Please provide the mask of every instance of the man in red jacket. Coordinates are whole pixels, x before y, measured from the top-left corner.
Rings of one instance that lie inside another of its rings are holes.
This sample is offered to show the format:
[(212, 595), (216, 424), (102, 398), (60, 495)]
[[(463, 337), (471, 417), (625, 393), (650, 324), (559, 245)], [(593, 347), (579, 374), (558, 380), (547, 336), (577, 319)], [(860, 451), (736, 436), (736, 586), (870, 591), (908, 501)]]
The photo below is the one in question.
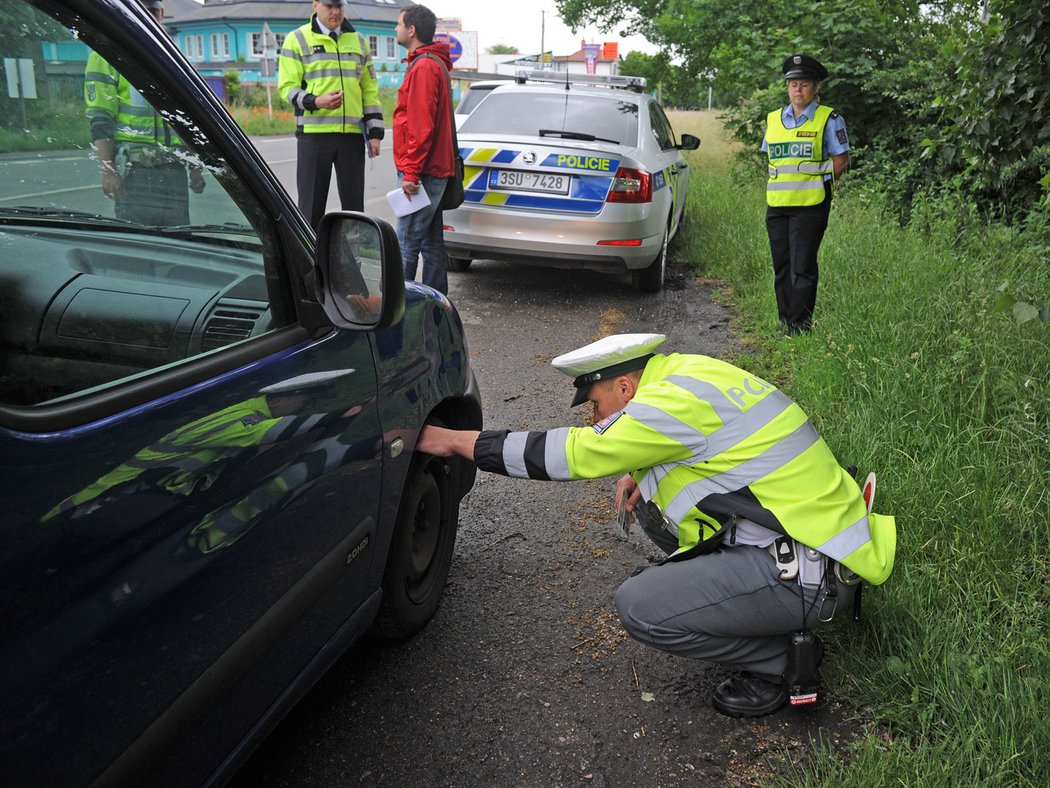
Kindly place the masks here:
[(432, 43), (436, 25), (435, 13), (423, 5), (414, 5), (402, 11), (396, 29), (397, 42), (408, 49), (407, 68), (393, 116), (393, 154), (402, 189), (410, 201), (423, 191), (429, 197), (430, 205), (398, 219), (397, 233), (401, 248), (406, 280), (415, 280), (419, 254), (423, 256), (423, 283), (447, 294), (447, 256), (443, 240), (443, 219), (440, 205), (448, 180), (454, 173), (454, 152), (450, 85), (447, 72), (452, 66), (448, 43)]

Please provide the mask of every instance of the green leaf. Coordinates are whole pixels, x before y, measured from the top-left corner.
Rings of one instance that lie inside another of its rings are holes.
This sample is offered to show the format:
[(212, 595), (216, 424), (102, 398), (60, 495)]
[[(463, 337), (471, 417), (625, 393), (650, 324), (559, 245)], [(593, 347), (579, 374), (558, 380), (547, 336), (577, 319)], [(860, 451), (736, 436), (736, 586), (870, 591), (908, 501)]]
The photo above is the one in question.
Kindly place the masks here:
[(1013, 314), (1016, 321), (1019, 325), (1035, 320), (1039, 319), (1039, 309), (1034, 305), (1021, 301), (1017, 301), (1013, 306)]
[(1016, 300), (1010, 295), (1006, 293), (1001, 293), (997, 298), (992, 310), (993, 313), (1003, 313), (1009, 311), (1014, 307)]

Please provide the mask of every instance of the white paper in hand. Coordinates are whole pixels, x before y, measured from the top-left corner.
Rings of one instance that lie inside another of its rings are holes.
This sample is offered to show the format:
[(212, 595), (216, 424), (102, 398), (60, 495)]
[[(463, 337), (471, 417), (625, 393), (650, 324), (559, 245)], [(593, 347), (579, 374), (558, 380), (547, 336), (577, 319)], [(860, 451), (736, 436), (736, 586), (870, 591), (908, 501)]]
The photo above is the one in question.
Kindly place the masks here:
[(386, 198), (396, 217), (402, 217), (418, 211), (430, 204), (430, 200), (428, 195), (425, 190), (421, 189), (409, 198), (400, 187), (399, 187), (387, 193)]

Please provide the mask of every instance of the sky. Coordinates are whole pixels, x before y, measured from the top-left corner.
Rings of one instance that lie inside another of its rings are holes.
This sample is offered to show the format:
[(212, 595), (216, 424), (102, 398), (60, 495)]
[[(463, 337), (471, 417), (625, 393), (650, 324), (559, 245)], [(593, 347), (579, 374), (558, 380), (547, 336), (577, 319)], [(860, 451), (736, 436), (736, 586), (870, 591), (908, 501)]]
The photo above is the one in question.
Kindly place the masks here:
[(477, 31), (479, 52), (484, 53), (492, 44), (504, 44), (515, 47), (523, 54), (539, 53), (541, 45), (541, 23), (543, 27), (543, 47), (557, 55), (567, 55), (579, 51), (582, 38), (589, 43), (620, 42), (619, 52), (621, 56), (632, 50), (655, 54), (658, 50), (643, 38), (636, 36), (621, 38), (616, 31), (601, 33), (597, 27), (587, 27), (573, 34), (557, 14), (554, 0), (420, 0), (440, 18), (460, 18), (463, 31)]

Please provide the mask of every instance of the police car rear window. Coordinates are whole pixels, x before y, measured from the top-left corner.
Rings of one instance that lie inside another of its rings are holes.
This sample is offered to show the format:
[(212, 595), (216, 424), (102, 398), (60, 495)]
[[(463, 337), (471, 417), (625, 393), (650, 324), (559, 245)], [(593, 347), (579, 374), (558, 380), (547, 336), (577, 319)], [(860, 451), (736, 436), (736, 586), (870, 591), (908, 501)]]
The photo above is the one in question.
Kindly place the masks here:
[(494, 91), (475, 110), (464, 123), (460, 130), (461, 134), (509, 134), (537, 136), (541, 129), (561, 131), (615, 141), (622, 145), (637, 146), (639, 105), (612, 97), (562, 93), (541, 93), (510, 91)]
[(461, 100), (456, 109), (456, 114), (469, 114), (480, 104), (482, 100), (488, 97), (493, 89), (499, 85), (493, 84), (491, 85), (475, 85), (465, 91)]

